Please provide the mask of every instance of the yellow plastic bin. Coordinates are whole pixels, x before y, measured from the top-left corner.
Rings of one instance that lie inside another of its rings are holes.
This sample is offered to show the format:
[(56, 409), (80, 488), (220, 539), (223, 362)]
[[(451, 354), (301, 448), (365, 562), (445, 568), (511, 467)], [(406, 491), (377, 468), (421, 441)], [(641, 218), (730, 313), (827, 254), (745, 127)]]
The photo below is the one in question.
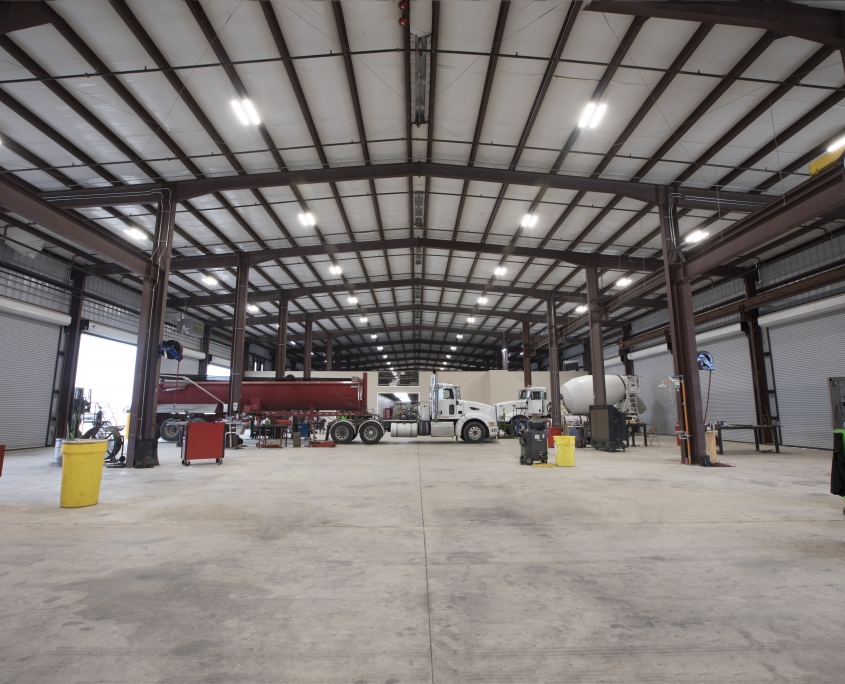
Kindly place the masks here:
[(60, 500), (60, 506), (64, 508), (84, 507), (94, 505), (98, 503), (104, 460), (108, 444), (107, 440), (74, 439), (62, 441), (62, 478)]
[(555, 462), (556, 466), (567, 467), (571, 467), (575, 465), (575, 437), (570, 435), (555, 436), (554, 439), (556, 450), (556, 455)]

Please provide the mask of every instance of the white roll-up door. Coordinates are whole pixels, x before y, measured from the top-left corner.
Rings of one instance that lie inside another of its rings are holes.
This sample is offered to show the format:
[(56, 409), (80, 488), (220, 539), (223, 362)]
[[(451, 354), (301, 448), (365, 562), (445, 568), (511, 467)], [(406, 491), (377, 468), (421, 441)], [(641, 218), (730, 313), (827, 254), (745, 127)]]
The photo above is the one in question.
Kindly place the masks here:
[[(726, 338), (698, 343), (698, 351), (707, 351), (712, 354), (716, 370), (712, 374), (709, 404), (706, 413), (706, 422), (711, 423), (721, 420), (736, 424), (753, 424), (757, 423), (749, 344), (746, 336), (742, 332)], [(752, 431), (731, 430), (724, 433), (724, 440), (754, 443), (754, 436)], [(699, 371), (699, 377), (703, 410), (707, 405), (707, 392), (710, 373), (706, 371)]]
[(45, 446), (50, 413), (57, 353), (61, 328), (57, 325), (0, 313), (0, 408), (0, 444), (5, 444), (7, 449), (18, 449)]
[(639, 378), (640, 396), (646, 407), (646, 411), (640, 413), (641, 420), (658, 429), (658, 434), (675, 435), (675, 425), (678, 417), (675, 392), (674, 388), (660, 388), (659, 385), (674, 375), (673, 361), (671, 353), (664, 351), (658, 354), (634, 360), (634, 372)]
[(829, 395), (827, 377), (845, 376), (845, 312), (840, 311), (826, 315), (798, 320), (769, 328), (769, 336), (783, 442), (791, 446), (832, 449)]

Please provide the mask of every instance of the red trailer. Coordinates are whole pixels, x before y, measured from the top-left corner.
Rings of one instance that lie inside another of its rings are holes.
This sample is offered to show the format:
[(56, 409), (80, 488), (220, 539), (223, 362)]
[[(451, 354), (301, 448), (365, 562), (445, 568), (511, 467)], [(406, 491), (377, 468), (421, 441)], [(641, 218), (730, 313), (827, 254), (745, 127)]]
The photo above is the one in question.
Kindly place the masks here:
[[(333, 440), (340, 443), (350, 442), (360, 432), (362, 440), (368, 443), (377, 443), (384, 434), (384, 429), (367, 408), (367, 378), (343, 379), (326, 378), (287, 380), (244, 380), (238, 413), (254, 416), (287, 419), (294, 417), (310, 423), (316, 418), (324, 417), (330, 420), (329, 430)], [(228, 403), (229, 382), (223, 381), (193, 380), (181, 379), (160, 382), (158, 396), (158, 419), (162, 436), (168, 440), (170, 427), (178, 423), (171, 418), (178, 415), (180, 419), (192, 414), (224, 416), (224, 406)]]

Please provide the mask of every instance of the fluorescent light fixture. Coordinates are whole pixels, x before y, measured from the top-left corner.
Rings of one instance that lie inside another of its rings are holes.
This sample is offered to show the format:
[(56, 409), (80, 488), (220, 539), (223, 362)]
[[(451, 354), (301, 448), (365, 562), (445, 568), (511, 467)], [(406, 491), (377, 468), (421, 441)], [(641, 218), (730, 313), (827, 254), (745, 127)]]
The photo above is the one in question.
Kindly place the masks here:
[(607, 108), (605, 104), (597, 105), (591, 102), (586, 106), (578, 123), (579, 128), (595, 128), (598, 124), (603, 116)]
[(250, 121), (253, 125), (257, 125), (261, 123), (260, 118), (252, 102), (248, 99), (244, 99), (242, 102), (242, 106), (246, 113)]
[(451, 355), (447, 354), (446, 357), (448, 359), (452, 358), (451, 357)]
[(202, 282), (206, 284), (206, 285), (213, 286), (218, 284), (218, 280), (215, 278), (211, 276), (203, 276), (202, 278)]
[(146, 234), (142, 231), (136, 228), (130, 228), (123, 230), (127, 235), (133, 239), (139, 241), (148, 239)]
[(533, 228), (536, 224), (538, 220), (538, 216), (535, 214), (525, 214), (521, 222), (521, 227), (526, 228)]
[(391, 362), (388, 361), (387, 364), (387, 366), (391, 366)]
[(451, 351), (456, 351), (456, 346), (452, 346), (450, 347)]
[(359, 319), (360, 322), (364, 324), (368, 322), (368, 318), (364, 316), (361, 316)]
[(476, 317), (468, 317), (467, 320), (468, 323), (474, 323), (476, 319), (474, 318)]
[(459, 340), (463, 338), (463, 335), (461, 334), (457, 334), (456, 336)]
[(308, 212), (303, 212), (298, 215), (299, 220), (303, 226), (316, 226), (316, 220), (312, 213)]
[(244, 125), (249, 125), (250, 121), (248, 116), (240, 100), (232, 100), (231, 104), (240, 122)]
[(371, 334), (371, 339), (377, 339), (377, 334)]
[(388, 358), (388, 355), (384, 354), (383, 357), (383, 358), (387, 359), (385, 358)]
[(629, 286), (632, 282), (630, 278), (622, 277), (624, 278), (621, 278), (616, 282), (616, 286), (622, 288)]
[(342, 269), (340, 266), (336, 265), (332, 265), (329, 269), (330, 273), (334, 275), (339, 275), (342, 273)]
[(488, 298), (483, 296), (481, 297), (479, 297), (477, 301), (480, 304), (486, 304), (488, 300)]
[(291, 341), (290, 344), (292, 346), (296, 346), (296, 342), (295, 341)]
[(502, 276), (506, 274), (507, 269), (503, 267), (497, 267), (494, 271), (494, 275), (498, 276)]
[(255, 312), (259, 311), (259, 307), (257, 305), (253, 304), (248, 304), (246, 309), (250, 312)]
[(709, 232), (697, 229), (689, 233), (685, 238), (684, 242), (686, 243), (695, 244), (701, 242), (709, 236)]
[(358, 299), (357, 298), (353, 296), (349, 296), (348, 299), (348, 303), (352, 305), (354, 305), (358, 303)]
[(584, 313), (588, 310), (588, 306), (587, 305), (581, 304), (582, 305), (578, 305), (575, 309), (576, 313)]
[(377, 349), (377, 351), (383, 351), (383, 346), (378, 346)]
[(833, 152), (845, 147), (845, 136), (833, 142), (827, 149), (827, 152)]

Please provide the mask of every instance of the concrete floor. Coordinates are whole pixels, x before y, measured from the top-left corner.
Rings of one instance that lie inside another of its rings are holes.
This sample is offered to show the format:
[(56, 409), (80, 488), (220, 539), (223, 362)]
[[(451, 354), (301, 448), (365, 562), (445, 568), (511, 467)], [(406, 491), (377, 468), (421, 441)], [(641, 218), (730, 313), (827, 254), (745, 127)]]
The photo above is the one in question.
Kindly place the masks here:
[(181, 466), (174, 446), (161, 444), (161, 467), (143, 472), (105, 470), (99, 506), (65, 511), (58, 507), (60, 471), (50, 467), (51, 449), (9, 453), (0, 483), (0, 682), (338, 682), (363, 683), (706, 682), (843, 682), (845, 666), (845, 523), (841, 499), (828, 494), (830, 453), (787, 449), (782, 455), (756, 454), (744, 444), (728, 443), (725, 459), (736, 468), (706, 469), (678, 465), (675, 445), (632, 449), (625, 455), (578, 449), (575, 469), (519, 467), (513, 440), (478, 447), (442, 440), (387, 440), (375, 447), (354, 444), (334, 449), (242, 450), (228, 453), (224, 464)]

